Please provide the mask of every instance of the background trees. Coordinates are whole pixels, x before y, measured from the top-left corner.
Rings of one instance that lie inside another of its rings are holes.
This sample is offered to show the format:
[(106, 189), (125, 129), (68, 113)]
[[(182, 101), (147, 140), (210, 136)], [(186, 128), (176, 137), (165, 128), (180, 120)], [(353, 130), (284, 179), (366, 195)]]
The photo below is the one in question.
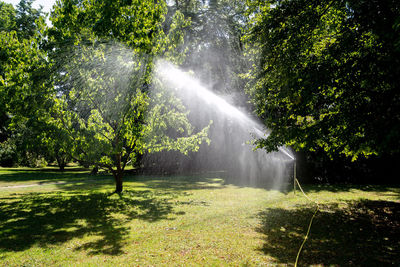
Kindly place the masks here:
[(0, 109), (0, 131), (1, 161), (5, 160), (8, 165), (17, 162), (35, 162), (36, 158), (34, 151), (39, 149), (34, 145), (40, 143), (33, 131), (45, 121), (44, 117), (51, 102), (50, 96), (51, 92), (50, 80), (48, 79), (49, 67), (46, 53), (42, 48), (45, 27), (43, 13), (31, 7), (32, 1), (22, 0), (15, 10), (11, 5), (0, 2), (0, 100), (1, 104)]
[[(247, 19), (245, 15), (246, 5), (246, 1), (240, 0), (213, 0), (209, 1), (195, 0), (185, 1), (177, 0), (172, 2), (168, 12), (172, 13), (178, 10), (190, 21), (190, 26), (185, 29), (185, 48), (188, 55), (183, 63), (183, 67), (194, 71), (197, 75), (207, 87), (221, 94), (231, 95), (238, 94), (243, 98), (245, 95), (243, 90), (244, 84), (243, 80), (239, 78), (238, 74), (245, 72), (247, 67), (241, 38), (243, 35), (243, 30), (246, 26)], [(235, 99), (238, 104), (245, 102)]]
[(4, 31), (8, 32), (14, 30), (16, 30), (16, 12), (12, 4), (8, 4), (2, 1), (0, 3), (0, 31)]

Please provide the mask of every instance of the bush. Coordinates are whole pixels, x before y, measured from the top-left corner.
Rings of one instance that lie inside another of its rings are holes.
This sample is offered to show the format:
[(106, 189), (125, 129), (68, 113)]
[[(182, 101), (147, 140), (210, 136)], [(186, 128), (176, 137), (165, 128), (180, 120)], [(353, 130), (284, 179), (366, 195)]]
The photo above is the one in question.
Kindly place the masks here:
[(17, 156), (16, 147), (14, 143), (8, 140), (7, 140), (2, 143), (0, 143), (0, 166), (5, 167), (11, 167), (17, 164)]

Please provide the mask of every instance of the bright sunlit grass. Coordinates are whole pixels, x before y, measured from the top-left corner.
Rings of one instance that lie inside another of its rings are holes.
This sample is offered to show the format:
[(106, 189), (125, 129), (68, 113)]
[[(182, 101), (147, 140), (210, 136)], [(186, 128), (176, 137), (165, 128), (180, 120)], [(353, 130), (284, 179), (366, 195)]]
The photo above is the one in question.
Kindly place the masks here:
[[(0, 266), (117, 266), (240, 266), (247, 265), (254, 266), (280, 264), (293, 264), (315, 206), (299, 194), (294, 197), (293, 192), (281, 192), (227, 184), (216, 175), (157, 177), (127, 177), (123, 195), (111, 194), (114, 188), (112, 176), (93, 177), (84, 172), (69, 172), (59, 173), (60, 179), (71, 183), (15, 188), (0, 188)], [(320, 264), (325, 265), (360, 265), (377, 264), (386, 265), (399, 263), (399, 222), (398, 218), (400, 189), (396, 188), (369, 186), (307, 186), (306, 191), (309, 196), (321, 203), (321, 211), (315, 218), (310, 237), (300, 258), (300, 265)], [(0, 182), (9, 185), (14, 182), (44, 180), (49, 174), (45, 171), (0, 169)], [(46, 182), (57, 180), (55, 175)]]

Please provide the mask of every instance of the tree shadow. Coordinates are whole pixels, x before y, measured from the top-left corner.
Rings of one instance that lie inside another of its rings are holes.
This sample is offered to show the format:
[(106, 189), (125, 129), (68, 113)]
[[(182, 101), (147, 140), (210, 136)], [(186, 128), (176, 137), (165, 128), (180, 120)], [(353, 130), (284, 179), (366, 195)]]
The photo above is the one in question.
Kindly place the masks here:
[(66, 180), (85, 179), (90, 177), (88, 170), (82, 169), (68, 169), (63, 172), (53, 169), (44, 169), (40, 168), (36, 169), (18, 168), (20, 169), (13, 169), (7, 172), (0, 173), (0, 181), (7, 182), (29, 181), (33, 181), (38, 180), (43, 181), (43, 180), (51, 182), (59, 180)]
[(79, 238), (87, 235), (96, 236), (95, 241), (90, 241), (75, 249), (86, 250), (93, 254), (104, 254), (117, 255), (123, 253), (122, 248), (129, 232), (128, 221), (138, 219), (151, 222), (168, 219), (170, 214), (182, 214), (174, 212), (171, 200), (177, 196), (173, 194), (148, 191), (126, 191), (121, 196), (102, 193), (93, 193), (85, 194), (77, 192), (69, 192), (14, 194), (0, 199), (0, 249), (7, 251), (22, 251), (35, 245), (46, 247), (50, 245), (63, 243), (74, 238)]
[[(136, 189), (148, 190), (149, 189), (171, 193), (176, 192), (183, 194), (187, 191), (194, 190), (221, 189), (225, 187), (223, 179), (215, 176), (201, 176), (197, 175), (177, 176), (153, 176), (132, 175), (123, 177), (124, 184), (124, 188), (129, 188), (129, 182), (133, 182), (138, 183), (133, 185)], [(71, 180), (55, 184), (58, 189), (65, 191), (98, 189), (105, 186), (116, 186), (112, 176), (96, 176), (83, 180)]]
[(387, 192), (391, 192), (391, 195), (400, 198), (400, 188), (398, 184), (394, 185), (387, 185), (367, 184), (306, 184), (303, 188), (306, 193), (320, 192), (322, 191), (335, 192), (349, 192), (353, 190), (358, 190), (368, 192), (384, 193), (386, 195)]
[[(314, 220), (309, 237), (300, 256), (299, 265), (346, 266), (384, 266), (400, 264), (400, 216), (400, 203), (395, 202), (363, 200), (359, 201), (347, 202), (344, 208), (339, 203), (322, 206)], [(264, 253), (273, 256), (279, 263), (292, 265), (295, 261), (298, 250), (303, 240), (315, 208), (301, 206), (292, 210), (273, 208), (268, 209), (260, 214), (263, 225), (256, 230), (265, 235), (265, 242), (261, 249)]]
[(225, 187), (224, 180), (218, 174), (212, 173), (202, 173), (200, 174), (176, 175), (156, 176), (152, 175), (152, 176), (143, 175), (133, 176), (128, 176), (124, 178), (126, 182), (127, 181), (143, 182), (146, 188), (149, 188), (157, 190), (182, 192), (183, 191), (194, 190), (217, 189), (221, 189)]

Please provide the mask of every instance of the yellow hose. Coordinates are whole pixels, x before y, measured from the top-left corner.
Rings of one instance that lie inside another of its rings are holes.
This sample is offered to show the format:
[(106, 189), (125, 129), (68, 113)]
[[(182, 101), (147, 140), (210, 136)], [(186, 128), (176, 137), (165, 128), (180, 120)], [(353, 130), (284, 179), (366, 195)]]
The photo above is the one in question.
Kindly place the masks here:
[(308, 197), (303, 190), (299, 182), (296, 177), (294, 179), (297, 184), (298, 185), (300, 190), (307, 199), (317, 205), (317, 207), (312, 217), (311, 218), (306, 235), (298, 251), (296, 259), (294, 266), (297, 267), (297, 266), (301, 251), (302, 251), (304, 245), (308, 238), (310, 231), (312, 223), (316, 215), (319, 210), (319, 204), (315, 201)]

